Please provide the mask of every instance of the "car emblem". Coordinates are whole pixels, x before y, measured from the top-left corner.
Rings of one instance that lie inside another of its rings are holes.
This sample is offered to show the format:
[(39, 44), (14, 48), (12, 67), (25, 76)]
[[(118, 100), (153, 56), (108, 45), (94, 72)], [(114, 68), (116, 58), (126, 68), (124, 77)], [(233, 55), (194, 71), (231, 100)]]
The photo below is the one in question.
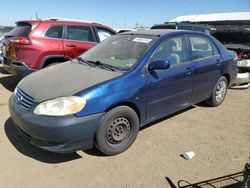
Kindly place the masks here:
[(19, 105), (22, 101), (23, 99), (23, 97), (22, 96), (17, 96), (16, 98)]

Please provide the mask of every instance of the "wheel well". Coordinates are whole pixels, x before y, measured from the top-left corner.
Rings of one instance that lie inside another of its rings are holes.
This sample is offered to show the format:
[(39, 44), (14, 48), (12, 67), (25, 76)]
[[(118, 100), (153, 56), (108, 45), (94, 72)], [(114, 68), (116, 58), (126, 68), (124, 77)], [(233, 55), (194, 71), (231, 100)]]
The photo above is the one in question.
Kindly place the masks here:
[(62, 63), (60, 62), (64, 62), (68, 60), (68, 59), (61, 57), (55, 57), (51, 58), (48, 58), (43, 64), (42, 68), (44, 68), (50, 64), (53, 63), (58, 62)]
[(112, 106), (106, 110), (106, 112), (116, 107), (121, 106), (127, 106), (133, 109), (136, 113), (139, 119), (140, 122), (141, 118), (141, 114), (139, 109), (134, 103), (130, 102), (122, 102), (117, 104), (113, 106)]
[(226, 73), (222, 75), (227, 79), (228, 85), (230, 85), (230, 75)]

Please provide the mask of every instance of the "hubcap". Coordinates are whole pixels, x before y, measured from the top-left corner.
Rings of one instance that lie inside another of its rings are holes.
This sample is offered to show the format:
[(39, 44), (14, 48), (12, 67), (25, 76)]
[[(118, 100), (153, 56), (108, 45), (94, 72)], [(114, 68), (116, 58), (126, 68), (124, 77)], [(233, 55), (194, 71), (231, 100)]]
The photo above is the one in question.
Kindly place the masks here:
[(215, 97), (217, 102), (220, 102), (224, 99), (226, 91), (226, 85), (225, 81), (221, 81), (221, 83), (220, 81), (216, 89), (216, 93)]
[(112, 144), (116, 144), (120, 143), (127, 138), (131, 131), (131, 124), (129, 120), (127, 118), (123, 117), (119, 117), (119, 118), (114, 119), (110, 125), (107, 130), (106, 138), (108, 142)]

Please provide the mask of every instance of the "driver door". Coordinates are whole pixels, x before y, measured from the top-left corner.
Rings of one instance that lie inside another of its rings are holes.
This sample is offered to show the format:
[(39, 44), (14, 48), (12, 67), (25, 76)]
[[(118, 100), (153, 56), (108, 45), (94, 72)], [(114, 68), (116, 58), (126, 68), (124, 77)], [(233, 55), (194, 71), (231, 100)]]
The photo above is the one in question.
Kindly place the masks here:
[(189, 59), (187, 51), (187, 44), (185, 36), (174, 36), (163, 41), (156, 50), (153, 55), (150, 59), (150, 63), (156, 60), (168, 60), (170, 63), (170, 68), (163, 70), (155, 70), (147, 73), (147, 120), (150, 121), (177, 111), (191, 105), (190, 104), (191, 97), (192, 91), (192, 74), (193, 72), (192, 63)]

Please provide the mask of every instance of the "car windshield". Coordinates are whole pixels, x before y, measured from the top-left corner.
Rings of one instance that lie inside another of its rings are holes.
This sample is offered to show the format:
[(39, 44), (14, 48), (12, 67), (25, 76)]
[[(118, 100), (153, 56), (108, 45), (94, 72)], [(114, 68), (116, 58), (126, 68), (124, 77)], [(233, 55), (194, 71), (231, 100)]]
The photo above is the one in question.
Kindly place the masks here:
[(156, 36), (142, 35), (134, 35), (127, 34), (123, 35), (117, 35), (110, 37), (83, 54), (80, 57), (86, 61), (97, 64), (107, 65), (117, 70), (126, 71), (130, 70), (132, 66), (136, 64), (136, 63), (145, 53), (149, 49), (156, 39)]

